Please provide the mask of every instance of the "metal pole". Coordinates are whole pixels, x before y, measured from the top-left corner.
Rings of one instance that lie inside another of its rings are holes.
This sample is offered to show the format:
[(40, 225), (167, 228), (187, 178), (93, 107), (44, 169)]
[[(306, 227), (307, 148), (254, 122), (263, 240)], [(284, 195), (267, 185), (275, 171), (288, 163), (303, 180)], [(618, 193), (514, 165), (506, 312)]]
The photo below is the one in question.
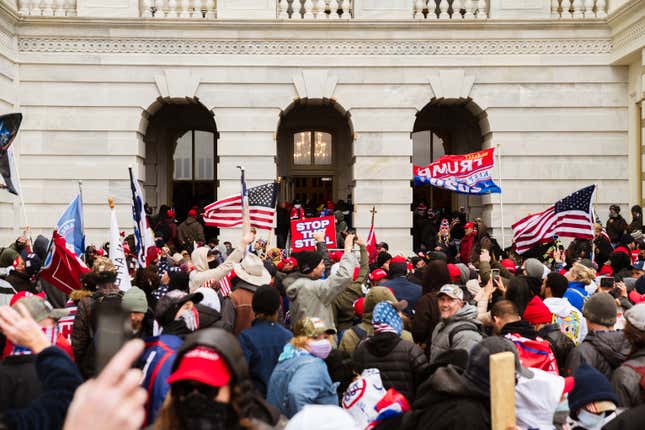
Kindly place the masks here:
[[(500, 199), (500, 224), (502, 243), (502, 249), (506, 249), (505, 248), (504, 213), (503, 212), (503, 193), (499, 193)], [(502, 160), (501, 155), (500, 144), (496, 144), (498, 158), (499, 176), (499, 186), (502, 190), (502, 180), (503, 176), (502, 169)]]
[(79, 193), (81, 206), (81, 228), (84, 235), (84, 207), (83, 194), (83, 190), (82, 186), (83, 184), (82, 180), (78, 180)]

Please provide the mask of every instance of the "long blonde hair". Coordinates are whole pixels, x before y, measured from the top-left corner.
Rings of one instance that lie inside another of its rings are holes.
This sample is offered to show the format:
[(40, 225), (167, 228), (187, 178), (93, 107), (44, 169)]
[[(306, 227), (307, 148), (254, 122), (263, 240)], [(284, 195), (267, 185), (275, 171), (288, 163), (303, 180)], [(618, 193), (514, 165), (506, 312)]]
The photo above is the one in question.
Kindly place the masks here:
[(594, 281), (596, 277), (596, 273), (594, 269), (586, 267), (580, 263), (575, 262), (569, 272), (571, 277), (576, 281), (582, 282), (586, 285), (590, 285)]

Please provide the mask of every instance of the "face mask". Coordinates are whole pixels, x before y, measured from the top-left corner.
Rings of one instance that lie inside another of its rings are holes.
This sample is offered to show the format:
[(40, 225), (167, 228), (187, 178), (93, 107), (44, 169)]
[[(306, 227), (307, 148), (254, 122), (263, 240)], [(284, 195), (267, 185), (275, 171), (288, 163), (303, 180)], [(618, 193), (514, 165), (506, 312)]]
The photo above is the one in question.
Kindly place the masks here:
[(319, 340), (312, 340), (308, 342), (309, 352), (313, 355), (324, 360), (328, 357), (332, 349), (332, 345), (329, 341), (325, 339)]
[(601, 427), (605, 418), (604, 414), (599, 415), (592, 413), (582, 409), (578, 414), (578, 421), (584, 428), (589, 429), (595, 429)]
[(198, 327), (198, 322), (195, 313), (193, 309), (189, 309), (180, 314), (179, 319), (182, 319), (185, 323), (187, 328), (192, 332), (194, 332)]
[(213, 260), (208, 262), (208, 265), (209, 269), (213, 269), (217, 267), (218, 267), (219, 263), (216, 258)]
[(223, 430), (235, 427), (236, 416), (233, 410), (229, 404), (218, 402), (214, 400), (206, 395), (195, 390), (188, 394), (179, 398), (175, 409), (182, 424), (183, 429), (198, 430)]

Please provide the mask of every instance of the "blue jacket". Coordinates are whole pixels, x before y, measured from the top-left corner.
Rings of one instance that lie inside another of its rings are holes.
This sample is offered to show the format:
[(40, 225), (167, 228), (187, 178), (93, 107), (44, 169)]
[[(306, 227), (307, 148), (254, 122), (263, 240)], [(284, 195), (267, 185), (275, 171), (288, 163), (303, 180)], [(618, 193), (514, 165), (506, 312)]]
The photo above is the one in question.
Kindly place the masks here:
[(408, 306), (405, 310), (405, 314), (412, 315), (417, 301), (422, 296), (422, 287), (419, 285), (411, 282), (404, 276), (399, 276), (384, 282), (378, 286), (390, 288), (398, 301), (405, 300), (408, 302)]
[(280, 410), (286, 417), (291, 418), (308, 404), (327, 405), (338, 405), (337, 384), (332, 383), (325, 362), (303, 350), (296, 348), (289, 343), (285, 347), (271, 376), (268, 390), (267, 401)]
[(42, 394), (25, 408), (5, 411), (2, 421), (9, 428), (16, 430), (41, 429), (57, 430), (62, 428), (67, 412), (75, 391), (83, 382), (80, 372), (67, 353), (55, 346), (51, 346), (38, 353), (35, 363), (38, 376), (42, 385)]
[(588, 292), (585, 289), (585, 284), (581, 282), (569, 282), (568, 287), (563, 297), (567, 299), (571, 304), (581, 312), (585, 302), (589, 296)]
[(260, 319), (255, 319), (252, 323), (251, 327), (242, 331), (239, 335), (238, 339), (245, 355), (249, 368), (250, 375), (258, 391), (265, 397), (266, 397), (269, 380), (284, 347), (292, 338), (292, 333), (279, 324)]
[(167, 380), (170, 375), (173, 363), (177, 352), (183, 343), (182, 339), (177, 336), (168, 334), (148, 338), (145, 340), (146, 344), (146, 348), (142, 357), (144, 377), (142, 387), (148, 391), (148, 399), (146, 403), (146, 419), (144, 423), (144, 427), (152, 423), (155, 419), (165, 399), (170, 387)]

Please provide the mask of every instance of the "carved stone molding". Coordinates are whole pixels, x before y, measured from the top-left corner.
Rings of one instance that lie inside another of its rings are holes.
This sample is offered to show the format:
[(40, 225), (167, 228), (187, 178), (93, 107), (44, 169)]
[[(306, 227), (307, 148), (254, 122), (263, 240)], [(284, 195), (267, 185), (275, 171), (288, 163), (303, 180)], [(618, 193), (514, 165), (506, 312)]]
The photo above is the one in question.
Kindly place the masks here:
[(20, 52), (70, 53), (160, 54), (193, 55), (197, 54), (218, 55), (312, 55), (335, 56), (341, 55), (364, 56), (443, 55), (448, 56), (471, 55), (561, 55), (584, 54), (606, 54), (611, 52), (612, 46), (611, 39), (600, 38), (590, 39), (474, 40), (276, 40), (214, 40), (192, 39), (138, 39), (63, 37), (61, 38), (24, 36), (19, 38), (18, 44)]
[(331, 99), (333, 95), (338, 80), (336, 76), (330, 75), (328, 70), (302, 70), (301, 72), (297, 73), (293, 76), (293, 82), (299, 97), (303, 98), (320, 99), (324, 98)]
[(468, 98), (472, 89), (475, 80), (475, 76), (466, 76), (464, 70), (458, 69), (456, 70), (442, 70), (436, 75), (431, 76), (428, 78), (434, 94), (434, 97), (440, 99), (464, 99)]
[(155, 76), (155, 81), (160, 94), (162, 98), (191, 98), (195, 97), (200, 82), (200, 78), (192, 74), (189, 70), (180, 69), (178, 70), (164, 70), (163, 74)]

